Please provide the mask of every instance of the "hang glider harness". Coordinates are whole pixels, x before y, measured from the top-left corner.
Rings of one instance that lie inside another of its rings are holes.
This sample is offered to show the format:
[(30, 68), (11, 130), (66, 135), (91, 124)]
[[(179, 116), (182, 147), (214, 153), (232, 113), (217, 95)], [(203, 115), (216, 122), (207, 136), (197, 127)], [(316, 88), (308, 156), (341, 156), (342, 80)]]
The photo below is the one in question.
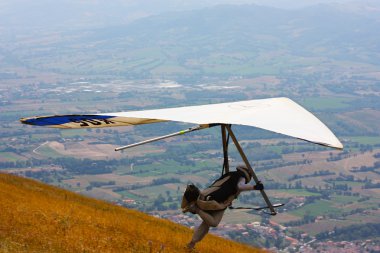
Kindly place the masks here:
[[(232, 124), (204, 124), (190, 128), (177, 132), (170, 134), (158, 137), (135, 143), (120, 147), (115, 148), (115, 152), (149, 143), (168, 138), (200, 130), (217, 126), (221, 126), (221, 130), (223, 151), (223, 155), (224, 159), (222, 169), (222, 175), (229, 172), (228, 147), (230, 137), (231, 138), (237, 149), (241, 157), (248, 169), (252, 170), (252, 178), (256, 184), (261, 183), (254, 171), (247, 158), (232, 129)], [(249, 209), (259, 211), (272, 215), (278, 214), (275, 208), (283, 206), (285, 204), (272, 204), (264, 190), (260, 190), (260, 192), (267, 206), (259, 207), (235, 207), (231, 206), (230, 209)], [(262, 211), (269, 209), (269, 212)]]

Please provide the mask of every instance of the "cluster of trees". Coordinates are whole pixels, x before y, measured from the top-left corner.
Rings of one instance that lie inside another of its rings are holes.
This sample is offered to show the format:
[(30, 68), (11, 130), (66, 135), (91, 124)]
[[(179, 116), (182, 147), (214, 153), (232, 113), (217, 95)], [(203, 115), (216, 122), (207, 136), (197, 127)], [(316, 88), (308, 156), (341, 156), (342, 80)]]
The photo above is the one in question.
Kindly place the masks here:
[(380, 174), (380, 172), (379, 172), (375, 170), (380, 168), (380, 162), (375, 162), (373, 166), (369, 166), (353, 167), (351, 170), (351, 172), (373, 172), (377, 174)]
[(331, 219), (345, 219), (345, 217), (360, 213), (361, 213), (367, 209), (361, 208), (356, 208), (358, 209), (347, 210), (349, 211), (339, 212), (330, 213), (326, 216)]
[(330, 189), (340, 191), (350, 191), (353, 189), (349, 186), (347, 185), (349, 184), (337, 184), (334, 182), (333, 181)]
[(333, 155), (334, 154), (330, 152), (329, 154), (329, 158), (325, 159), (330, 162), (333, 161), (343, 160), (344, 159), (350, 157), (350, 152), (345, 150), (345, 151), (337, 153), (334, 157)]
[[(140, 183), (128, 185), (129, 186), (118, 186), (113, 188), (114, 193), (115, 192), (119, 192), (127, 190), (133, 190), (146, 187), (151, 186), (161, 185), (171, 183), (181, 183), (181, 181), (177, 178), (159, 178), (157, 179), (153, 179), (153, 181), (151, 183), (147, 184), (140, 184)], [(177, 191), (179, 190), (178, 188)]]
[(303, 178), (314, 177), (322, 176), (335, 175), (335, 172), (332, 172), (328, 170), (319, 170), (321, 171), (317, 171), (312, 174), (301, 175), (297, 174), (294, 175), (289, 178), (288, 181), (290, 181)]
[(367, 189), (380, 188), (380, 183), (374, 183), (369, 182), (365, 183), (362, 187), (362, 189)]
[[(355, 177), (352, 175), (347, 175), (340, 172), (338, 176), (334, 179), (328, 179), (324, 180), (327, 182), (340, 181), (348, 181), (355, 182)], [(359, 178), (358, 180), (360, 180)]]
[(288, 227), (299, 226), (306, 224), (313, 223), (315, 221), (316, 217), (311, 215), (307, 213), (303, 216), (303, 218), (299, 220), (291, 221), (284, 223), (284, 226)]
[(59, 172), (55, 171), (35, 170), (37, 171), (26, 171), (23, 173), (22, 174), (26, 177), (30, 178), (34, 178), (43, 182), (48, 183), (53, 183), (56, 179), (56, 181), (60, 182), (63, 177), (61, 176)]
[(246, 146), (246, 151), (247, 149), (248, 153), (247, 155), (257, 161), (269, 160), (280, 159), (282, 158), (282, 155), (269, 149), (269, 148), (258, 143), (251, 143)]
[(111, 186), (116, 184), (116, 182), (112, 180), (113, 181), (93, 181), (89, 182), (89, 184), (86, 188), (87, 192), (88, 191), (95, 187), (95, 188), (104, 186), (111, 185)]
[(274, 247), (278, 249), (283, 249), (290, 245), (290, 242), (286, 240), (284, 236), (272, 236), (274, 235), (268, 236), (269, 235), (264, 236), (261, 232), (249, 229), (245, 235), (242, 235), (241, 231), (238, 230), (234, 231), (230, 231), (228, 234), (229, 236), (232, 240), (251, 245), (255, 247), (268, 249)]
[(285, 162), (283, 161), (279, 162), (269, 161), (264, 163), (260, 163), (257, 167), (258, 172), (259, 171), (272, 169), (281, 167), (294, 166), (298, 166), (307, 164), (311, 164), (312, 162), (311, 160), (303, 159), (305, 160), (297, 161)]
[(313, 146), (309, 145), (304, 145), (306, 146), (296, 146), (286, 147), (282, 148), (282, 154), (299, 153), (309, 152), (320, 151), (325, 150), (325, 148), (320, 146), (314, 145)]
[(363, 239), (374, 238), (379, 236), (380, 234), (380, 223), (367, 223), (365, 224), (358, 224), (340, 228), (336, 228), (335, 227), (333, 231), (328, 231), (317, 234), (316, 237), (319, 240), (323, 240), (344, 241), (342, 240), (349, 241), (353, 241)]
[(165, 200), (165, 197), (160, 194), (159, 195), (154, 201), (152, 205), (153, 206), (147, 207), (145, 211), (152, 211), (156, 210), (158, 211), (173, 210), (177, 210), (178, 208), (178, 201), (171, 196), (169, 191), (166, 192), (167, 197)]
[(64, 169), (74, 174), (100, 174), (111, 173), (113, 170), (113, 166), (109, 165), (108, 161), (102, 160), (95, 161), (90, 159), (85, 159), (65, 158), (58, 158), (54, 160)]
[(65, 169), (74, 174), (99, 174), (110, 173), (119, 166), (124, 166), (127, 164), (141, 165), (152, 164), (153, 160), (149, 158), (131, 158), (104, 160), (80, 159), (75, 158), (71, 157), (64, 157), (60, 158), (52, 158), (44, 160), (32, 158), (27, 160), (21, 160), (4, 162), (0, 162), (0, 169), (19, 168), (37, 167), (47, 165), (52, 165), (59, 166)]
[(153, 179), (152, 182), (151, 186), (152, 185), (161, 185), (171, 183), (181, 183), (180, 179), (176, 178), (172, 178), (174, 177), (170, 178), (161, 178)]
[(336, 134), (342, 136), (365, 136), (371, 134), (371, 131), (364, 128), (360, 128), (353, 124), (347, 121), (345, 121), (339, 120), (341, 121), (336, 121), (336, 126), (334, 129)]

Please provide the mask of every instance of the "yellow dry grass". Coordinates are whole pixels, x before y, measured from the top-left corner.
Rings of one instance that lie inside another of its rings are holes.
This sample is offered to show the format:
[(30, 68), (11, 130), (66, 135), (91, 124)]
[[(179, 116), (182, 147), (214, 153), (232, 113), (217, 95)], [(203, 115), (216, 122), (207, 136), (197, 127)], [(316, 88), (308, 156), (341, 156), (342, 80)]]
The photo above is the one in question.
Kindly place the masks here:
[[(137, 211), (130, 210), (101, 201), (85, 197), (65, 190), (50, 186), (28, 179), (0, 173), (0, 252), (134, 252), (138, 253), (143, 252), (189, 252), (183, 248), (192, 235), (192, 231), (185, 227), (166, 220), (155, 218)], [(205, 239), (198, 245), (196, 252), (259, 252), (259, 250), (228, 240), (211, 235), (207, 235)]]

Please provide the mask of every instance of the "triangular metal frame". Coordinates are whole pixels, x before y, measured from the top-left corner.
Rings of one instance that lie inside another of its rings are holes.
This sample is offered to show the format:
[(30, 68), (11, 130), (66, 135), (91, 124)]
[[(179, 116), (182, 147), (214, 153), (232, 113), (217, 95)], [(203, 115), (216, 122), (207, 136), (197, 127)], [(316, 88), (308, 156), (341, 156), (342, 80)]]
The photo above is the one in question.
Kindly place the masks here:
[[(216, 126), (220, 125), (221, 127), (222, 138), (223, 154), (224, 161), (223, 164), (223, 169), (222, 174), (229, 172), (228, 147), (228, 141), (230, 137), (235, 145), (241, 157), (248, 169), (252, 170), (252, 177), (256, 184), (260, 182), (257, 176), (249, 162), (246, 156), (235, 135), (231, 128), (231, 125), (223, 124), (208, 124), (204, 125), (201, 125), (181, 131), (171, 134), (166, 135), (159, 137), (136, 143), (121, 147), (115, 149), (115, 151), (119, 151), (125, 149), (137, 146), (156, 141), (175, 136), (180, 135), (199, 130)], [(259, 190), (266, 203), (267, 207), (270, 211), (270, 215), (276, 215), (277, 213), (274, 207), (266, 194), (264, 190)]]
[[(250, 169), (252, 172), (252, 178), (255, 182), (257, 185), (260, 181), (257, 176), (249, 162), (244, 152), (235, 135), (233, 131), (232, 130), (230, 125), (225, 125), (225, 127), (234, 143), (241, 157), (248, 169)], [(260, 192), (263, 198), (266, 203), (267, 207), (269, 208), (271, 216), (272, 215), (276, 215), (277, 213), (267, 195), (266, 196), (266, 192), (264, 190), (260, 190)]]

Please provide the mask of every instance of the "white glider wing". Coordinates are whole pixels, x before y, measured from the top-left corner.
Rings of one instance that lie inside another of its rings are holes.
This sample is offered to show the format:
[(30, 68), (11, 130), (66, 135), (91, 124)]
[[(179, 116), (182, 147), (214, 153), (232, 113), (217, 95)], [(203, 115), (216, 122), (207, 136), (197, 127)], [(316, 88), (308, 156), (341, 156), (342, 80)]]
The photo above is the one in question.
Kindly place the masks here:
[(330, 129), (311, 113), (290, 99), (286, 98), (271, 98), (264, 99), (225, 103), (194, 106), (179, 107), (175, 108), (124, 112), (95, 114), (87, 115), (62, 115), (22, 118), (20, 121), (25, 124), (61, 128), (86, 128), (136, 125), (168, 121), (192, 123), (201, 125), (206, 124), (233, 124), (251, 126), (267, 130), (301, 139), (318, 144), (335, 148), (342, 149), (343, 145), (331, 131)]

